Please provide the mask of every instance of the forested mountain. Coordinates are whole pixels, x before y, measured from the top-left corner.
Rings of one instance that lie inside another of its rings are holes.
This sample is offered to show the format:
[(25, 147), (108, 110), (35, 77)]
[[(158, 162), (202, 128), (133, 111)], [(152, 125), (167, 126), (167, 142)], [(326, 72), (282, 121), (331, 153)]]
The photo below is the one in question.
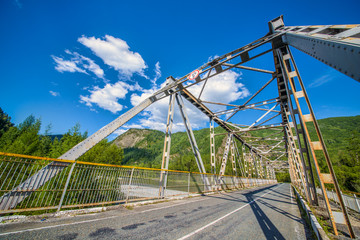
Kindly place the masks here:
[[(139, 129), (131, 129), (126, 132), (115, 139), (113, 143), (124, 149), (124, 158), (123, 163), (129, 165), (134, 165), (157, 168), (161, 167), (162, 152), (163, 152), (165, 134), (163, 132), (155, 130)], [(169, 168), (172, 169), (190, 171), (198, 171), (196, 163), (193, 156), (187, 134), (186, 132), (178, 132), (171, 135), (171, 151), (170, 164)], [(194, 131), (194, 134), (207, 171), (211, 170), (209, 160), (210, 156), (209, 133), (209, 128)], [(215, 136), (215, 145), (217, 148), (217, 157), (222, 152), (224, 144), (223, 143), (225, 136)], [(221, 128), (217, 128), (216, 132), (225, 132)], [(132, 145), (128, 145), (130, 141)]]
[[(347, 190), (360, 192), (360, 116), (352, 117), (337, 117), (318, 120), (319, 125), (335, 170), (336, 171), (339, 184)], [(149, 130), (131, 129), (126, 132), (114, 140), (114, 144), (124, 148), (124, 157), (123, 164), (149, 167), (160, 168), (161, 164), (161, 160), (164, 143), (164, 133), (156, 130)], [(186, 132), (179, 132), (172, 135), (170, 164), (169, 168), (172, 169), (191, 171), (197, 171), (197, 167), (191, 149)], [(209, 128), (193, 131), (198, 145), (207, 171), (210, 171), (210, 155)], [(216, 136), (216, 151), (218, 160), (221, 158), (225, 144), (225, 135)], [(317, 158), (322, 169), (326, 168), (325, 158), (320, 154)], [(310, 135), (312, 139), (316, 139), (316, 134), (315, 129), (309, 126)], [(215, 128), (216, 134), (224, 131), (219, 128)], [(131, 141), (131, 146), (124, 144)], [(255, 135), (260, 137), (260, 133)]]
[[(44, 135), (40, 134), (41, 121), (30, 115), (24, 122), (15, 126), (11, 121), (10, 117), (0, 109), (0, 151), (14, 153), (57, 158), (81, 141), (87, 137), (87, 132), (81, 134), (79, 123), (62, 135), (49, 135), (52, 128), (48, 127)], [(156, 168), (160, 168), (164, 141), (164, 132), (146, 129), (130, 129), (111, 142), (105, 139), (78, 159), (84, 161), (114, 164), (133, 165)], [(347, 190), (360, 192), (360, 116), (353, 117), (342, 117), (322, 119), (318, 121), (340, 184), (343, 188)], [(179, 132), (172, 135), (170, 164), (169, 168), (178, 170), (197, 171), (197, 166), (192, 153), (186, 132)], [(206, 169), (210, 172), (210, 157), (209, 128), (193, 131)], [(215, 136), (216, 155), (219, 162), (225, 145), (225, 135)], [(325, 162), (322, 156), (319, 156), (320, 167), (325, 168)], [(315, 131), (309, 127), (311, 138), (315, 136)], [(221, 133), (225, 131), (219, 127), (215, 129), (216, 133)]]

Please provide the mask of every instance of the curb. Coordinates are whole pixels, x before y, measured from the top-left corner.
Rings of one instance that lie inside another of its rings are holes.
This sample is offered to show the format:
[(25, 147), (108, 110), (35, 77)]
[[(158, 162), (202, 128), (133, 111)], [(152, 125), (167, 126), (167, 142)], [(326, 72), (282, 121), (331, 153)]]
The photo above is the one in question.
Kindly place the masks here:
[(316, 236), (318, 240), (330, 240), (329, 238), (319, 223), (309, 207), (305, 201), (302, 197), (292, 185), (292, 188), (296, 195), (299, 199), (302, 207), (305, 211), (309, 220), (310, 220), (311, 225), (312, 229)]

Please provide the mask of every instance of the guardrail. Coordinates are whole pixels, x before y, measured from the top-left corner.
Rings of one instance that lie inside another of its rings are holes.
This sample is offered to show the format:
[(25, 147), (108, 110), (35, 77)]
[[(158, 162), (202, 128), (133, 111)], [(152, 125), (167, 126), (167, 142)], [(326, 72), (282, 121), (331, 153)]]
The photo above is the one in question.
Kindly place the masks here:
[[(342, 193), (343, 200), (346, 207), (360, 213), (360, 200), (354, 193), (353, 196), (352, 196), (345, 194)], [(338, 204), (339, 204), (339, 201), (337, 196), (335, 192), (333, 191), (329, 191), (328, 189), (327, 193), (328, 197), (332, 200)], [(321, 194), (322, 194), (321, 189), (317, 188), (317, 192)]]
[[(81, 208), (90, 206), (116, 204), (125, 202), (160, 198), (160, 175), (162, 171), (167, 175), (167, 185), (163, 197), (167, 198), (173, 196), (185, 196), (195, 193), (201, 193), (209, 191), (215, 191), (220, 186), (205, 186), (201, 173), (126, 166), (64, 160), (6, 153), (0, 153), (0, 214), (29, 211), (50, 210), (73, 208)], [(276, 183), (276, 180), (250, 178), (231, 176), (223, 176), (221, 188), (226, 189), (244, 188)], [(34, 183), (40, 180), (35, 178), (48, 178), (44, 175), (52, 175), (45, 184), (38, 188), (33, 187)], [(41, 175), (37, 173), (51, 163), (52, 168)], [(217, 182), (218, 175), (206, 174), (213, 182)], [(31, 181), (27, 180), (33, 177)]]

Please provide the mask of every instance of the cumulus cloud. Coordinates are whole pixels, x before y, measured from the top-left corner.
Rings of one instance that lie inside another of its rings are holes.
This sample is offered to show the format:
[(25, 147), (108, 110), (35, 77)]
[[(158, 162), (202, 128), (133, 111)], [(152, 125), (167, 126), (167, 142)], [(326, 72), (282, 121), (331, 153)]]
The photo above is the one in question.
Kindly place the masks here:
[(117, 136), (122, 134), (126, 132), (128, 129), (124, 129), (120, 128), (121, 129), (118, 129), (112, 133), (116, 136)]
[[(140, 125), (144, 128), (156, 129), (157, 130), (164, 131), (166, 127), (166, 121), (168, 112), (169, 102), (169, 96), (156, 102), (147, 108), (142, 114), (138, 121)], [(196, 129), (204, 125), (205, 122), (208, 118), (192, 105), (185, 100), (184, 101), (186, 111), (191, 123), (192, 128)], [(175, 103), (175, 107), (173, 127), (173, 132), (183, 131), (185, 130), (182, 118), (176, 102)], [(131, 101), (132, 105), (136, 105), (151, 95), (154, 91), (154, 89), (150, 90), (145, 90), (141, 95), (135, 94), (131, 94)]]
[(60, 93), (59, 92), (51, 91), (50, 89), (49, 93), (53, 96), (55, 97), (60, 96)]
[[(236, 81), (241, 78), (241, 74), (234, 71), (229, 70), (213, 77), (208, 80), (201, 97), (202, 100), (207, 101), (226, 103), (230, 103), (240, 99), (247, 98), (250, 94), (249, 90), (245, 86), (245, 85)], [(193, 93), (194, 96), (198, 97), (201, 91), (204, 82), (196, 85), (194, 85), (188, 89)], [(224, 106), (212, 105), (212, 111), (218, 111), (224, 109)]]
[(85, 103), (88, 107), (93, 107), (93, 103), (94, 104), (106, 110), (110, 111), (115, 114), (123, 109), (123, 105), (118, 102), (119, 99), (124, 99), (126, 95), (129, 91), (141, 90), (141, 88), (138, 84), (130, 85), (121, 81), (116, 82), (118, 83), (112, 84), (108, 83), (102, 88), (95, 86), (90, 92), (90, 96), (86, 96), (80, 95), (80, 102)]
[(100, 67), (100, 66), (96, 64), (93, 60), (87, 57), (81, 55), (75, 52), (74, 53), (70, 53), (76, 58), (74, 60), (78, 62), (82, 65), (82, 67), (89, 71), (94, 73), (98, 78), (104, 78), (104, 72)]
[(144, 70), (148, 67), (139, 53), (130, 51), (129, 49), (129, 45), (123, 40), (112, 36), (106, 35), (104, 39), (97, 38), (93, 37), (87, 37), (83, 36), (78, 39), (79, 42), (92, 50), (94, 54), (101, 58), (104, 62), (106, 64), (112, 67), (125, 77), (129, 78), (135, 73), (136, 73), (146, 78), (149, 78), (144, 74)]
[(66, 53), (71, 56), (70, 60), (64, 60), (64, 58), (57, 57), (52, 55), (52, 57), (57, 65), (55, 67), (56, 70), (60, 72), (79, 72), (83, 73), (88, 74), (87, 70), (93, 73), (99, 78), (104, 78), (104, 71), (91, 59), (80, 54), (76, 52), (72, 52), (68, 50), (65, 50)]
[[(204, 100), (226, 103), (230, 103), (246, 97), (250, 95), (248, 89), (241, 83), (237, 82), (242, 75), (233, 71), (228, 71), (211, 78), (208, 82), (204, 90), (201, 98)], [(165, 130), (169, 103), (169, 98), (164, 98), (148, 107), (144, 113), (144, 116), (139, 119), (139, 123), (142, 127), (147, 128), (155, 129), (163, 131)], [(184, 101), (185, 107), (193, 129), (207, 126), (209, 118), (191, 104), (185, 100)], [(131, 95), (131, 103), (135, 106), (153, 94), (157, 89), (153, 88), (151, 89), (143, 90), (141, 95), (135, 93)], [(184, 131), (184, 125), (179, 110), (176, 105), (175, 109), (173, 131), (175, 132), (180, 131)], [(195, 85), (189, 88), (189, 91), (196, 96), (198, 96), (201, 90), (202, 85)], [(214, 111), (223, 110), (225, 106), (219, 106), (212, 109)]]

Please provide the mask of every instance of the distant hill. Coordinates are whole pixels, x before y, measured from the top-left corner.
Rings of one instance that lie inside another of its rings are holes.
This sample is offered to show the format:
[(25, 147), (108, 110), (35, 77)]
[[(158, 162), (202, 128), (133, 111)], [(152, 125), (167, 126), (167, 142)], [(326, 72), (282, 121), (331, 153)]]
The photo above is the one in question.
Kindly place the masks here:
[[(123, 164), (128, 165), (134, 165), (157, 168), (161, 167), (162, 154), (165, 134), (161, 131), (145, 129), (131, 129), (116, 138), (112, 143), (124, 149), (124, 155)], [(338, 177), (341, 185), (346, 185), (348, 180), (345, 172), (351, 170), (344, 170), (346, 165), (342, 159), (349, 152), (352, 144), (351, 139), (357, 138), (356, 134), (360, 134), (360, 116), (352, 117), (337, 117), (318, 120), (319, 125), (326, 143), (331, 159), (337, 172), (341, 172)], [(191, 149), (186, 132), (177, 132), (172, 135), (170, 165), (169, 169), (197, 171), (196, 164)], [(202, 156), (206, 170), (210, 172), (210, 156), (209, 129), (205, 128), (200, 130), (193, 131)], [(225, 144), (225, 135), (216, 136), (215, 142), (217, 159), (221, 158)], [(359, 176), (355, 175), (351, 175), (352, 179), (359, 178), (359, 192), (360, 190), (360, 160), (355, 164), (354, 169), (359, 165)], [(310, 135), (314, 140), (316, 132), (313, 127), (309, 126)], [(325, 161), (319, 156), (320, 166), (325, 167)], [(219, 127), (214, 130), (218, 133), (225, 131)], [(256, 137), (265, 134), (260, 132), (256, 133), (252, 132)], [(356, 187), (347, 186), (348, 189), (356, 190)]]
[(59, 141), (64, 135), (62, 134), (55, 134), (53, 135), (45, 135), (49, 137), (50, 137), (52, 141), (54, 141), (56, 137)]
[[(136, 163), (135, 162), (144, 164), (152, 162), (152, 166), (160, 166), (160, 162), (162, 154), (165, 134), (161, 131), (145, 129), (129, 129), (129, 130), (116, 138), (113, 143), (124, 149), (124, 164)], [(336, 157), (336, 154), (340, 151), (345, 151), (352, 131), (360, 132), (360, 116), (356, 116), (352, 117), (337, 117), (318, 120), (319, 125), (326, 143), (329, 152), (331, 156)], [(172, 133), (171, 153), (172, 157), (184, 154), (186, 155), (191, 154), (191, 149), (186, 132), (178, 132), (173, 134)], [(208, 127), (203, 129), (194, 131), (194, 134), (201, 153), (205, 158), (209, 153), (209, 131)], [(222, 149), (224, 146), (224, 136), (216, 136), (216, 141), (217, 153), (222, 153)], [(315, 130), (309, 127), (311, 136), (315, 139)], [(221, 128), (216, 128), (216, 132), (225, 132)], [(264, 134), (254, 134), (256, 132), (252, 132), (255, 136), (260, 136)], [(152, 159), (146, 157), (153, 157)]]
[[(349, 139), (354, 131), (355, 132), (360, 133), (360, 114), (359, 116), (349, 117), (337, 117), (329, 118), (318, 120), (319, 125), (329, 152), (329, 154), (334, 156), (340, 151), (344, 151), (349, 144)], [(311, 137), (315, 136), (316, 132), (313, 128), (311, 132), (310, 130)]]
[[(165, 134), (161, 131), (144, 129), (129, 129), (129, 130), (116, 138), (112, 143), (124, 149), (124, 155), (123, 164), (130, 165), (138, 165), (142, 166), (160, 168), (164, 143)], [(193, 158), (193, 156), (186, 132), (178, 132), (172, 134), (171, 151), (171, 163), (182, 160), (184, 158)], [(206, 166), (211, 167), (208, 163), (210, 145), (209, 144), (209, 128), (193, 131), (203, 159)], [(225, 136), (217, 136), (215, 145), (218, 149), (218, 154), (222, 153), (222, 143)], [(189, 170), (196, 171), (196, 168), (176, 166), (178, 170)], [(194, 160), (194, 167), (196, 165)], [(219, 131), (223, 131), (221, 128)]]

